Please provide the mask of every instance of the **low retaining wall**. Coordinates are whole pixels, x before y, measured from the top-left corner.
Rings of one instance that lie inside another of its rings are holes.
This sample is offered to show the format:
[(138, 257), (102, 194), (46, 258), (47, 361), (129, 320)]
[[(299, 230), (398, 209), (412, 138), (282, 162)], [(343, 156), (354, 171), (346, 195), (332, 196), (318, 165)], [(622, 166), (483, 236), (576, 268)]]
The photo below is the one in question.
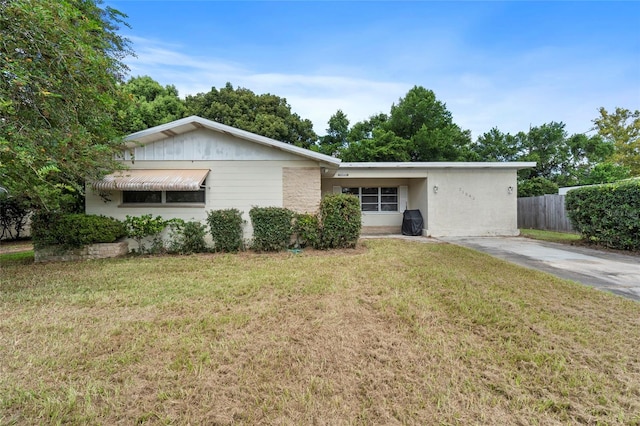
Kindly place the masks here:
[(129, 250), (128, 243), (125, 241), (113, 243), (101, 243), (89, 245), (79, 249), (63, 250), (57, 246), (53, 246), (34, 250), (34, 259), (36, 263), (49, 262), (57, 262), (76, 261), (107, 258), (117, 257), (126, 255)]

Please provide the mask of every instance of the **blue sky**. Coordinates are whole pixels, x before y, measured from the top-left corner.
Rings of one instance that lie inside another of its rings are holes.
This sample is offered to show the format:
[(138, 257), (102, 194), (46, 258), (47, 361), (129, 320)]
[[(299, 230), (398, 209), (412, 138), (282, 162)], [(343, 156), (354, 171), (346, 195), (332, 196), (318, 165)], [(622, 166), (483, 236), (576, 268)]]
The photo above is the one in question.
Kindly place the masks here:
[(130, 39), (138, 58), (127, 58), (131, 76), (148, 75), (163, 85), (174, 84), (182, 97), (222, 87), (228, 82), (261, 93), (270, 93), (286, 98), (293, 111), (313, 122), (316, 133), (324, 135), (329, 117), (341, 108), (353, 123), (388, 110), (416, 84), (434, 91), (438, 99), (445, 102), (458, 126), (472, 131), (473, 139), (494, 127), (510, 134), (552, 121), (563, 121), (569, 133), (588, 132), (600, 107), (640, 109), (640, 2), (541, 2), (501, 1), (429, 2), (262, 1), (258, 2), (106, 0), (104, 4), (126, 13), (131, 27), (119, 31)]

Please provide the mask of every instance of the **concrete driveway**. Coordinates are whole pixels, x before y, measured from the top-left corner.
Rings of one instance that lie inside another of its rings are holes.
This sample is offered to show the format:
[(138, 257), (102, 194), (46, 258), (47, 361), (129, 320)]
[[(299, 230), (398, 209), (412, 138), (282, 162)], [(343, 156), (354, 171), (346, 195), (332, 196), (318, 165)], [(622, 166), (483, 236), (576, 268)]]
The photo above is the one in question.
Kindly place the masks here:
[(447, 237), (440, 240), (474, 249), (523, 266), (544, 271), (565, 279), (572, 280), (610, 292), (633, 300), (640, 301), (640, 256), (626, 255), (586, 248), (554, 243), (544, 242), (522, 237)]

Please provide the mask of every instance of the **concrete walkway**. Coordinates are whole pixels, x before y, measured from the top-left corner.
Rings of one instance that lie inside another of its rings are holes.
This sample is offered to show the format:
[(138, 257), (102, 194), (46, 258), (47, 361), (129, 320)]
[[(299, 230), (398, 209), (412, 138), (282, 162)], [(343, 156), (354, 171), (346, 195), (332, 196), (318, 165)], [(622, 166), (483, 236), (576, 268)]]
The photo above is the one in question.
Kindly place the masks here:
[(572, 280), (610, 292), (633, 300), (640, 301), (640, 256), (619, 254), (581, 247), (540, 241), (522, 237), (447, 237), (440, 240), (474, 249), (523, 266), (544, 271), (565, 279)]

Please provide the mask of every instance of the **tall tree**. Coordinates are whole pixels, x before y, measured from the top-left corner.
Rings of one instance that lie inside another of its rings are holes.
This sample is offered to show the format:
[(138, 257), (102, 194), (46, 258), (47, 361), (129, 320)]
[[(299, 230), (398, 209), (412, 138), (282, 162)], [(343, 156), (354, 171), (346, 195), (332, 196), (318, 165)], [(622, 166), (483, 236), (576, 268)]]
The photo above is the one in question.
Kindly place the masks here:
[(119, 129), (125, 134), (131, 133), (173, 121), (185, 117), (186, 109), (184, 101), (179, 98), (178, 90), (172, 85), (163, 86), (148, 76), (137, 76), (129, 79), (122, 87), (127, 102), (119, 112)]
[(239, 87), (235, 90), (229, 82), (225, 87), (220, 89), (212, 88), (210, 92), (186, 97), (187, 114), (196, 115), (287, 143), (306, 148), (310, 148), (317, 140), (317, 136), (313, 130), (313, 123), (307, 119), (301, 119), (299, 115), (292, 112), (290, 106), (284, 98), (269, 94), (257, 95), (249, 89)]
[(328, 122), (329, 127), (326, 129), (327, 133), (325, 136), (320, 137), (316, 147), (318, 152), (328, 155), (334, 156), (338, 156), (341, 149), (346, 145), (349, 132), (349, 120), (342, 110), (338, 110), (335, 114), (331, 116)]
[(530, 177), (540, 177), (552, 180), (562, 175), (564, 171), (563, 167), (566, 163), (568, 158), (568, 152), (566, 144), (567, 133), (565, 130), (565, 124), (561, 122), (550, 122), (537, 127), (532, 127), (526, 135), (522, 133), (518, 133), (520, 157), (520, 161), (536, 161), (536, 166), (532, 169), (527, 169), (522, 172)]
[(415, 85), (397, 104), (392, 105), (389, 117), (382, 115), (363, 123), (357, 123), (350, 132), (349, 144), (342, 152), (342, 158), (356, 158), (360, 161), (379, 161), (383, 158), (387, 161), (467, 161), (474, 155), (470, 149), (471, 140), (469, 131), (464, 131), (452, 121), (452, 116), (444, 104), (437, 99), (433, 91)]
[(481, 161), (496, 161), (500, 162), (511, 161), (516, 161), (518, 158), (519, 138), (508, 133), (503, 133), (495, 127), (478, 137), (477, 141), (471, 146), (471, 150), (477, 155), (477, 159)]
[(470, 154), (470, 147), (471, 141), (470, 132), (461, 130), (452, 120), (452, 115), (447, 109), (445, 104), (437, 99), (434, 92), (419, 86), (414, 86), (396, 105), (392, 105), (388, 122), (385, 125), (385, 129), (408, 141), (411, 161), (465, 161)]
[(396, 104), (392, 105), (389, 119), (386, 125), (387, 129), (395, 133), (396, 135), (405, 139), (410, 139), (424, 128), (428, 130), (443, 129), (452, 123), (452, 115), (446, 108), (445, 104), (436, 99), (435, 93), (420, 86), (415, 86)]
[(60, 208), (66, 194), (81, 194), (84, 180), (95, 178), (117, 167), (114, 155), (121, 147), (114, 124), (120, 83), (126, 69), (121, 60), (130, 52), (127, 40), (116, 33), (126, 16), (111, 8), (101, 8), (96, 0), (61, 0), (49, 2), (38, 0), (0, 1), (0, 164), (0, 182), (15, 195), (25, 194), (36, 208)]
[(397, 136), (392, 132), (380, 127), (373, 129), (371, 138), (366, 138), (350, 143), (348, 147), (341, 152), (341, 160), (348, 162), (392, 162), (396, 161), (405, 162), (411, 160), (406, 140)]
[(373, 138), (373, 130), (382, 127), (389, 119), (388, 114), (381, 113), (371, 116), (366, 120), (355, 123), (349, 131), (347, 137), (347, 146), (352, 143)]
[(599, 109), (600, 116), (593, 121), (598, 134), (615, 145), (615, 151), (613, 155), (612, 160), (619, 165), (628, 168), (633, 176), (640, 176), (640, 111), (637, 110), (633, 111), (622, 108), (616, 108), (613, 114), (609, 113), (604, 107)]
[(524, 169), (519, 172), (519, 196), (541, 195), (550, 191), (557, 191), (558, 186), (568, 186), (584, 184), (610, 182), (627, 176), (629, 172), (625, 168), (608, 162), (614, 150), (614, 145), (598, 135), (589, 136), (582, 134), (568, 135), (563, 122), (553, 122), (530, 128), (528, 132), (520, 132), (515, 135), (506, 134), (494, 128), (480, 136), (471, 148), (479, 161), (534, 161), (538, 164), (532, 169)]

